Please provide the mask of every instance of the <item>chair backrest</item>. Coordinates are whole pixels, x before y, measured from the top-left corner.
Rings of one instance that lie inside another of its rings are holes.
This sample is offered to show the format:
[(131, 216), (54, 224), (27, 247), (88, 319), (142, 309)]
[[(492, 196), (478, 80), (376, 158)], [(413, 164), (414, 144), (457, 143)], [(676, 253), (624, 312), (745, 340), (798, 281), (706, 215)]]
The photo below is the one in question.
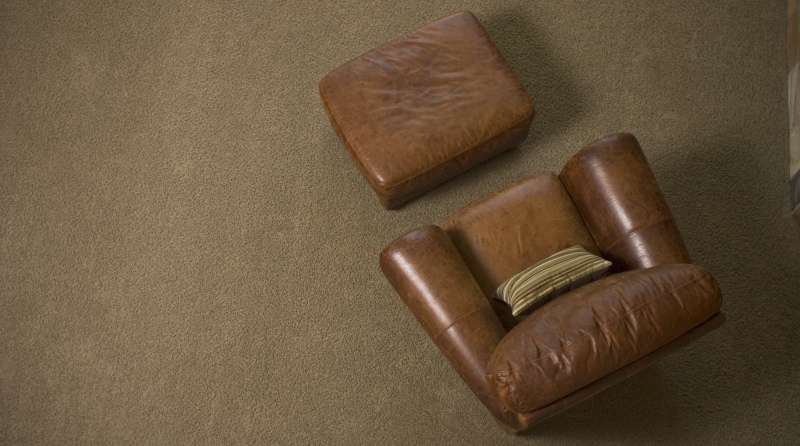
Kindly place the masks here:
[[(535, 263), (561, 250), (578, 244), (596, 255), (600, 252), (567, 193), (558, 178), (553, 173), (541, 173), (522, 180), (488, 196), (458, 211), (445, 221), (444, 227), (458, 249), (485, 296), (490, 297), (501, 283)], [(518, 322), (518, 318), (510, 318), (510, 310), (506, 304), (492, 305), (506, 327), (510, 328)]]

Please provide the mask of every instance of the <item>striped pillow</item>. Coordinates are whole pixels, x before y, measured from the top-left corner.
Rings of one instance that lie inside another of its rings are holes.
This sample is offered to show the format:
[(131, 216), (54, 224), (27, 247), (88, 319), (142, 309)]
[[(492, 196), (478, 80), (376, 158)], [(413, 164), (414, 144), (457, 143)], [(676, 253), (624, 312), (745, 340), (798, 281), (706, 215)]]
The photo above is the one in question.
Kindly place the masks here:
[(590, 253), (580, 246), (573, 246), (550, 256), (540, 261), (503, 282), (496, 290), (493, 297), (504, 301), (512, 307), (512, 314), (516, 316), (539, 307), (551, 299), (600, 278), (605, 274), (612, 263)]

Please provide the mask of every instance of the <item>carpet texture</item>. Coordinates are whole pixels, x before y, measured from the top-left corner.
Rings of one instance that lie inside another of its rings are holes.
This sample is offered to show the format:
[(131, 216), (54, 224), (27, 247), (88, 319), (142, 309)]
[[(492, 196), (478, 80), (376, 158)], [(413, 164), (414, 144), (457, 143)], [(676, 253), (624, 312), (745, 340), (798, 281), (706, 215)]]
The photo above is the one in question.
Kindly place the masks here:
[[(46, 2), (8, 1), (0, 3), (0, 444), (407, 444), (414, 445), (795, 444), (800, 436), (800, 227), (789, 215), (785, 7), (784, 1), (444, 1)], [(693, 258), (716, 276), (723, 292), (728, 324), (690, 347), (521, 436), (506, 436), (448, 365), (380, 273), (378, 251), (399, 235), (424, 224), (441, 224), (445, 217), (477, 198), (537, 171), (558, 171), (573, 153), (590, 141), (619, 130), (637, 135), (667, 198)], [(328, 123), (317, 93), (317, 82), (328, 70), (402, 33), (463, 9), (474, 11), (525, 84), (538, 107), (531, 133), (524, 145), (471, 170), (394, 212), (383, 211)]]

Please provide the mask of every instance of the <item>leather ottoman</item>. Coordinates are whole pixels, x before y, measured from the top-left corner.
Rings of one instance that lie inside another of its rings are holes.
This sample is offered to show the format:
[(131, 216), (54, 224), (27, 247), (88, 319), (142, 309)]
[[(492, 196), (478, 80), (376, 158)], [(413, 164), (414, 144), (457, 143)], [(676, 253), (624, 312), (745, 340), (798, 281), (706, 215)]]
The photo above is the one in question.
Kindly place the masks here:
[(477, 19), (470, 12), (460, 12), (413, 31), (339, 66), (323, 77), (319, 86), (322, 102), (332, 124), (359, 170), (387, 209), (397, 208), (412, 198), (499, 153), (517, 146), (526, 138), (534, 113), (534, 107), (525, 89)]

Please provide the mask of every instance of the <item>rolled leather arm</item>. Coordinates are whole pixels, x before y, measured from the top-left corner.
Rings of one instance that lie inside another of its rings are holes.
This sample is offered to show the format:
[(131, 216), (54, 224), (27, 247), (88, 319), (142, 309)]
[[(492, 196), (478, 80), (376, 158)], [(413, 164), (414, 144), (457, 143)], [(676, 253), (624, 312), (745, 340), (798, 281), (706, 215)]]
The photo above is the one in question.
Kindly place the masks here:
[(506, 332), (448, 235), (438, 226), (425, 226), (402, 236), (383, 250), (380, 256), (380, 265), (386, 277), (419, 322), (456, 371), (475, 394), (495, 416), (509, 424), (515, 424), (516, 414), (512, 414), (494, 397), (485, 378), (486, 364)]
[(568, 161), (559, 176), (600, 249), (608, 259), (614, 262), (616, 270), (640, 269), (663, 264), (691, 263), (688, 252), (661, 191), (637, 140), (633, 135), (622, 133), (609, 136), (589, 144)]
[(722, 300), (717, 283), (707, 271), (695, 265), (674, 264), (627, 272), (607, 277), (560, 297), (532, 314), (516, 327), (500, 342), (488, 364), (486, 378), (497, 398), (515, 412), (530, 412), (543, 408), (570, 395), (668, 344), (718, 314)]

